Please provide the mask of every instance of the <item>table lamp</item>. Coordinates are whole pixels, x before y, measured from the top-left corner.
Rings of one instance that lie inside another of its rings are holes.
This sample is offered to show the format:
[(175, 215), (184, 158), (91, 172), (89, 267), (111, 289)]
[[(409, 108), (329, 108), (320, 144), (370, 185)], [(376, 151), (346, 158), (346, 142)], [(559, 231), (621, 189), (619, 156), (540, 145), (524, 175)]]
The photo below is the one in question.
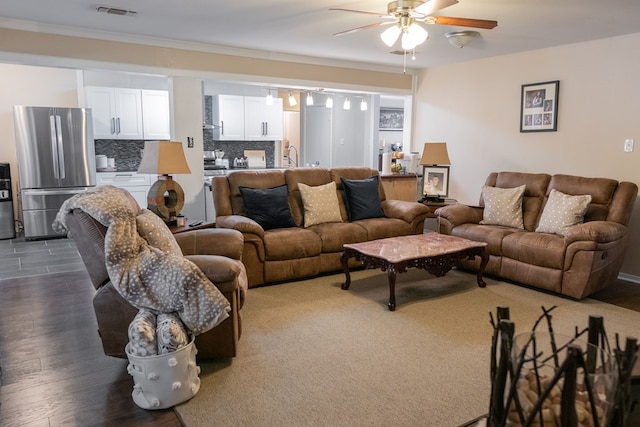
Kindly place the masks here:
[(148, 209), (160, 216), (168, 225), (176, 225), (178, 216), (184, 205), (184, 193), (182, 187), (174, 180), (170, 174), (191, 174), (190, 170), (186, 160), (181, 142), (169, 141), (145, 141), (142, 159), (137, 173), (152, 174), (158, 174), (158, 179), (151, 187), (147, 197)]
[(428, 201), (442, 203), (448, 195), (449, 171), (450, 160), (448, 154), (447, 147), (445, 142), (427, 142), (424, 146), (420, 163), (423, 167), (423, 185), (422, 198), (420, 202)]

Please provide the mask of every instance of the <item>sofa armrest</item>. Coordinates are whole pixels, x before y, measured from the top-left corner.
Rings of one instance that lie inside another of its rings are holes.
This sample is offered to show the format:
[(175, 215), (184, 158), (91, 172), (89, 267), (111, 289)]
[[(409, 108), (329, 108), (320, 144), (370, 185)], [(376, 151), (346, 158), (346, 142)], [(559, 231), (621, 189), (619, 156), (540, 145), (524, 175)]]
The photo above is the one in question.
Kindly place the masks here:
[(264, 229), (255, 221), (247, 217), (240, 215), (231, 215), (227, 216), (218, 216), (216, 219), (216, 226), (219, 228), (231, 229), (239, 231), (242, 233), (251, 233), (256, 235), (263, 239), (264, 237)]
[(618, 223), (611, 221), (591, 221), (579, 224), (578, 224), (569, 228), (565, 236), (567, 244), (578, 241), (592, 241), (598, 243), (606, 243), (613, 242), (625, 237), (627, 235), (628, 231), (627, 227)]
[(400, 219), (410, 224), (417, 218), (421, 216), (425, 217), (430, 212), (429, 208), (421, 203), (401, 200), (391, 200), (387, 199), (381, 203), (385, 216), (391, 218)]
[(206, 228), (204, 229), (194, 230), (176, 234), (174, 236), (184, 255), (218, 255), (223, 256), (237, 260), (241, 259), (243, 248), (244, 238), (241, 232), (231, 229)]
[(483, 207), (472, 206), (461, 204), (453, 204), (451, 205), (447, 205), (436, 209), (435, 214), (436, 216), (446, 220), (451, 224), (452, 228), (462, 224), (471, 223), (478, 224), (483, 218)]

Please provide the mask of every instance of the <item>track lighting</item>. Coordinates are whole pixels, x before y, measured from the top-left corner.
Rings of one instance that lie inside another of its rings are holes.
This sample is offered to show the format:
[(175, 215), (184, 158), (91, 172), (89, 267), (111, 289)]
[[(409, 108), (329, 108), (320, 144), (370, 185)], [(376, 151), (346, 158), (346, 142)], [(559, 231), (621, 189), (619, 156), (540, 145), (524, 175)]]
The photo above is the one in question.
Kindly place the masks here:
[(332, 95), (328, 95), (326, 101), (326, 105), (325, 103), (326, 108), (333, 108), (333, 97)]
[(289, 106), (292, 107), (297, 105), (297, 101), (292, 91), (289, 91), (288, 96)]

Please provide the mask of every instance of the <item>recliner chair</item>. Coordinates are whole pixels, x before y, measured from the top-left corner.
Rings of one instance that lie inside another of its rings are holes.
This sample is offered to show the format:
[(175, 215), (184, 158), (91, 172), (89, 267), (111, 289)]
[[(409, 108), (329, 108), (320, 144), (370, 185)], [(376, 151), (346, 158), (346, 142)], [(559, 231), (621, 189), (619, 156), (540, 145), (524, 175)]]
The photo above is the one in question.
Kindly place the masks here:
[[(241, 332), (241, 311), (247, 290), (247, 278), (245, 268), (241, 261), (243, 246), (243, 236), (239, 231), (213, 228), (206, 228), (179, 233), (174, 236), (185, 257), (197, 265), (230, 302), (231, 310), (228, 318), (211, 330), (196, 337), (195, 344), (198, 351), (197, 358), (201, 360), (235, 357), (237, 351), (237, 347)], [(107, 228), (80, 209), (75, 209), (66, 215), (66, 224), (77, 247), (96, 291), (93, 301), (100, 336), (105, 354), (114, 357), (126, 358), (125, 347), (128, 341), (127, 329), (138, 310), (120, 295), (111, 283), (106, 269), (104, 245)], [(130, 201), (140, 209), (134, 199), (130, 197)]]

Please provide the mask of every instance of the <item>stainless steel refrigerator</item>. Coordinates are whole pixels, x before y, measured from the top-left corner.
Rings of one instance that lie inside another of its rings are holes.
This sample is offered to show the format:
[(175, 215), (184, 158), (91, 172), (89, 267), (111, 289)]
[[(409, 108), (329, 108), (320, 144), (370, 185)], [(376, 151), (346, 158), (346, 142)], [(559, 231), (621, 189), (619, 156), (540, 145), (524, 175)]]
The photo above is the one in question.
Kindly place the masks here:
[(21, 202), (25, 239), (37, 239), (49, 237), (61, 237), (52, 230), (52, 223), (63, 202), (74, 194), (87, 191), (96, 185), (95, 158), (91, 110), (82, 108), (69, 108), (14, 106), (14, 118)]

